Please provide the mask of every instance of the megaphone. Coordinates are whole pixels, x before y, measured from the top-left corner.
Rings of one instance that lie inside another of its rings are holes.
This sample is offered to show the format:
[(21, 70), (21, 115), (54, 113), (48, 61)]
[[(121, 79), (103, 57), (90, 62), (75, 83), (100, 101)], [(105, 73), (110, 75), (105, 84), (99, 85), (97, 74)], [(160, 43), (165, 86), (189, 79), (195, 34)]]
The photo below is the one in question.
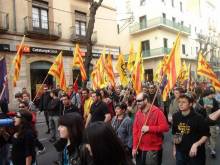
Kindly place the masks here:
[(9, 118), (5, 118), (7, 119), (0, 119), (0, 127), (9, 126), (13, 126), (14, 120)]

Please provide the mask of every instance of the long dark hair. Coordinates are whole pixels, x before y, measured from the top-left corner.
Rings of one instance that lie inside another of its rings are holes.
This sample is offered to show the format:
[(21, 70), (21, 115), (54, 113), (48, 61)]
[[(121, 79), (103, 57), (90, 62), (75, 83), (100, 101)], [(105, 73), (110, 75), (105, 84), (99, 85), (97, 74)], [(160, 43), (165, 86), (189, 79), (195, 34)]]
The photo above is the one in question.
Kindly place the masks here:
[(69, 113), (64, 115), (59, 118), (59, 125), (61, 125), (66, 126), (68, 131), (70, 143), (70, 150), (71, 148), (74, 149), (75, 147), (79, 147), (80, 143), (81, 145), (83, 134), (84, 129), (83, 120), (79, 113), (74, 112), (73, 113)]
[(21, 122), (18, 126), (17, 128), (17, 132), (18, 138), (24, 138), (25, 134), (28, 132), (26, 131), (32, 131), (34, 137), (35, 137), (37, 136), (37, 132), (35, 127), (32, 123), (32, 113), (30, 111), (24, 110), (19, 110), (19, 111)]
[(85, 143), (90, 144), (92, 153), (93, 161), (94, 159), (94, 164), (99, 165), (133, 165), (126, 152), (122, 143), (111, 126), (112, 125), (102, 122), (96, 122), (89, 125), (89, 126), (86, 130), (84, 136)]

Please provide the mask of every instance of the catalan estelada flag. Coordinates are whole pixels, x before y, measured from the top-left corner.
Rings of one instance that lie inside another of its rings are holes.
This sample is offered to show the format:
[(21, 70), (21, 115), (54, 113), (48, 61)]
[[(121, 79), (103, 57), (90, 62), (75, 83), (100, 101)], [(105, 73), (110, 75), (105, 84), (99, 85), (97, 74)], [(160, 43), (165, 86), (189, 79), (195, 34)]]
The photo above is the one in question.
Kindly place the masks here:
[(63, 61), (62, 50), (56, 58), (54, 62), (50, 68), (48, 74), (49, 74), (55, 77), (56, 79), (59, 83), (61, 89), (65, 91), (66, 91), (66, 83), (64, 71)]
[(16, 55), (13, 60), (14, 68), (13, 84), (13, 85), (15, 88), (17, 84), (16, 84), (18, 79), (19, 79), (20, 70), (21, 66), (21, 61), (23, 53), (23, 45), (25, 37), (26, 36), (24, 36), (19, 47), (18, 51), (17, 51)]
[(166, 101), (168, 95), (170, 91), (175, 85), (179, 76), (181, 69), (180, 49), (180, 32), (177, 37), (173, 47), (169, 55), (166, 66), (165, 67), (165, 72), (164, 72), (167, 77), (168, 81), (163, 91), (162, 96), (163, 101)]
[(78, 44), (76, 44), (76, 46), (74, 54), (73, 62), (73, 66), (78, 67), (79, 67), (81, 75), (83, 81), (86, 81), (87, 80), (87, 76), (83, 61), (82, 57), (82, 53), (80, 49)]
[(203, 56), (201, 52), (200, 51), (198, 61), (197, 74), (205, 77), (209, 79), (209, 81), (210, 79), (212, 83), (216, 90), (220, 91), (220, 83), (216, 75), (213, 71), (209, 64), (208, 63)]

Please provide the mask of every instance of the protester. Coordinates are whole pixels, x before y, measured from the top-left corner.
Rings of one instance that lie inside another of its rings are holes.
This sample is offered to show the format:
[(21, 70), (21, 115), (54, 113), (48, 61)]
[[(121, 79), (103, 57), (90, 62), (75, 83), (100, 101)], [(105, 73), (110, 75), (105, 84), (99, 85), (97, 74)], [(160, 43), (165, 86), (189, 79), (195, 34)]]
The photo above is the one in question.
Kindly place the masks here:
[(37, 109), (35, 105), (30, 99), (30, 94), (29, 96), (26, 92), (22, 94), (22, 99), (23, 101), (28, 103), (28, 109), (33, 112), (36, 112), (37, 110)]
[(121, 104), (116, 105), (115, 110), (116, 114), (117, 115), (113, 117), (111, 124), (114, 129), (115, 130), (117, 135), (121, 140), (123, 142), (124, 146), (126, 149), (130, 157), (132, 157), (132, 122), (128, 115), (126, 114), (127, 106), (126, 104), (122, 102)]
[(57, 150), (57, 151), (62, 152), (61, 163), (61, 165), (81, 165), (80, 162), (81, 161), (80, 156), (80, 146), (82, 143), (82, 139), (84, 127), (83, 124), (83, 119), (80, 115), (80, 114), (75, 112), (73, 113), (69, 113), (64, 115), (59, 118), (59, 126), (58, 128), (60, 136), (61, 139), (57, 142), (54, 145)]
[(84, 88), (82, 91), (82, 100), (83, 98), (82, 106), (83, 110), (82, 108), (84, 121), (86, 121), (88, 116), (90, 112), (91, 106), (93, 102), (93, 101), (89, 94), (89, 90), (88, 88)]
[(173, 115), (172, 134), (174, 135), (173, 156), (175, 157), (176, 161), (176, 165), (181, 165), (185, 164), (192, 165), (198, 164), (201, 165), (205, 165), (206, 160), (205, 149), (205, 143), (209, 136), (209, 129), (207, 124), (202, 116), (197, 113), (195, 113), (192, 107), (193, 103), (193, 99), (191, 95), (189, 94), (184, 94), (179, 97), (179, 110), (181, 110)]
[[(143, 93), (139, 93), (136, 98), (137, 106), (138, 110), (135, 116), (133, 127), (133, 142), (132, 155), (137, 158), (136, 159), (136, 165), (161, 164), (162, 155), (163, 133), (168, 131), (169, 129), (168, 124), (164, 115), (162, 111), (157, 107), (153, 105), (151, 105), (149, 96)], [(142, 137), (141, 139), (138, 138)], [(140, 139), (140, 143), (139, 142)]]
[(63, 94), (65, 95), (62, 95), (61, 99), (63, 104), (63, 108), (62, 113), (63, 114), (69, 113), (76, 112), (80, 113), (79, 108), (78, 110), (77, 106), (73, 105), (71, 102), (70, 98), (67, 94)]
[(17, 130), (13, 136), (12, 139), (12, 146), (11, 157), (13, 165), (30, 165), (34, 163), (35, 163), (36, 159), (35, 145), (36, 135), (36, 131), (32, 124), (31, 125), (32, 119), (32, 114), (28, 111), (24, 110), (20, 110), (16, 115), (15, 118), (15, 122), (14, 124), (17, 129)]
[(86, 122), (85, 127), (86, 127), (91, 123), (99, 121), (109, 122), (111, 119), (111, 115), (108, 108), (107, 104), (102, 101), (101, 98), (101, 94), (99, 90), (96, 90), (96, 91), (92, 93), (93, 104), (91, 105), (91, 109)]
[(44, 114), (47, 127), (47, 131), (46, 134), (49, 134), (50, 133), (49, 120), (48, 107), (48, 103), (49, 103), (51, 99), (50, 94), (48, 90), (48, 87), (46, 86), (44, 86), (44, 90), (42, 95), (40, 99), (39, 109), (42, 113), (43, 110)]
[(133, 165), (132, 161), (126, 153), (126, 152), (122, 143), (111, 126), (109, 124), (99, 121), (100, 122), (91, 123), (87, 128), (85, 131), (84, 139), (85, 139), (86, 146), (89, 152), (93, 162), (92, 165)]
[(60, 105), (60, 99), (58, 98), (58, 94), (57, 90), (52, 90), (50, 93), (50, 97), (52, 98), (49, 103), (48, 106), (49, 122), (50, 124), (51, 138), (48, 140), (53, 143), (54, 142), (55, 142), (58, 136), (57, 131), (58, 126), (58, 122), (59, 116), (61, 116), (62, 112), (61, 114)]
[[(203, 105), (203, 107), (205, 110), (207, 114), (208, 115), (209, 115), (214, 112), (218, 110), (219, 108), (218, 103), (214, 97), (214, 96), (215, 89), (214, 91), (210, 89), (206, 89), (204, 92), (204, 94), (202, 98), (201, 98), (199, 102), (202, 107)], [(211, 135), (209, 139), (209, 144), (210, 154), (212, 158), (215, 158), (216, 156), (216, 145), (218, 133), (217, 127), (215, 124), (214, 126), (210, 126), (210, 131)]]
[(174, 98), (171, 100), (169, 108), (168, 119), (169, 122), (172, 123), (172, 117), (174, 113), (178, 112), (178, 103), (179, 97), (183, 91), (183, 89), (179, 87), (175, 87), (177, 88), (174, 88)]

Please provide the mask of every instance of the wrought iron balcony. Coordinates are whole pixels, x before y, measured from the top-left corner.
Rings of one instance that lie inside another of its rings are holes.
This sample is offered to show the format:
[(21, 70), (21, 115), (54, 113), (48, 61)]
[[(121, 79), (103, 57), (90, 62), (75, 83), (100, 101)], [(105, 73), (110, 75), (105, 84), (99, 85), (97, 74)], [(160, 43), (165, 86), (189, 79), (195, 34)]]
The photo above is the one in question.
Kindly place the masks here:
[(177, 23), (162, 17), (158, 17), (153, 19), (147, 20), (145, 24), (136, 23), (131, 26), (130, 27), (130, 34), (134, 34), (145, 31), (152, 30), (153, 28), (157, 28), (159, 27), (164, 28), (168, 30), (177, 32), (181, 31), (184, 34), (189, 35), (191, 32), (190, 27), (188, 27), (179, 23)]
[[(76, 27), (74, 26), (72, 26), (71, 29), (72, 33), (71, 37), (71, 41), (75, 43), (86, 43), (86, 30), (87, 30), (86, 28), (84, 32), (80, 31), (77, 31)], [(92, 35), (92, 42), (93, 44), (97, 43), (97, 31), (94, 31)]]
[(9, 17), (8, 13), (2, 12), (0, 10), (0, 32), (3, 32), (8, 31), (9, 27)]
[(25, 28), (25, 33), (27, 37), (32, 38), (40, 39), (53, 40), (57, 40), (62, 36), (61, 23), (56, 23), (56, 22), (40, 20), (34, 19), (28, 16), (24, 18)]

